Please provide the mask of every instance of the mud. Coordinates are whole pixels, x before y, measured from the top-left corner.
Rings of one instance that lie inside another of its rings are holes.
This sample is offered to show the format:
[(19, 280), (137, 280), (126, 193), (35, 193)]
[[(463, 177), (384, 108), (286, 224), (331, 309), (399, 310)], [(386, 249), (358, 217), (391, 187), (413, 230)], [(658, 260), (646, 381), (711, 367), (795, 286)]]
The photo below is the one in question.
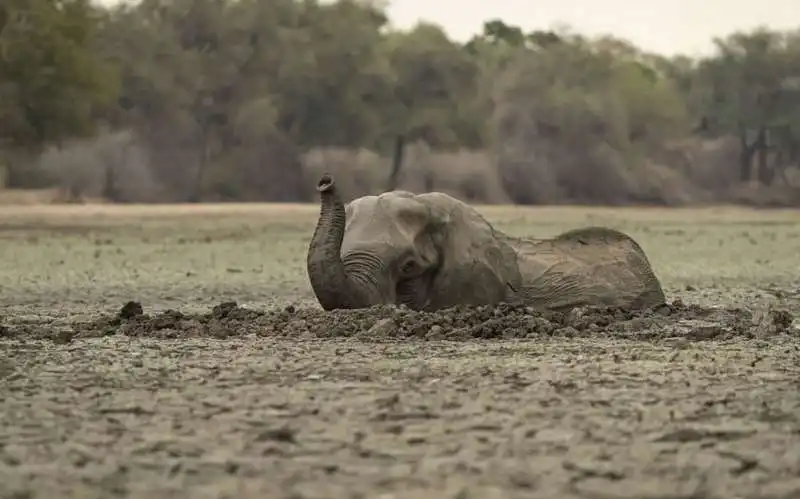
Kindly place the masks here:
[[(7, 327), (0, 362), (3, 424), (0, 428), (0, 497), (9, 498), (309, 498), (621, 498), (652, 499), (795, 498), (800, 491), (800, 346), (786, 312), (707, 309), (679, 304), (639, 314), (586, 309), (572, 317), (504, 307), (421, 314), (392, 308), (329, 314), (311, 309), (256, 311), (225, 303), (204, 314), (157, 313), (150, 316), (133, 302), (116, 314), (69, 328), (40, 327), (35, 339), (18, 325)], [(497, 320), (512, 328), (520, 338), (462, 341), (477, 335), (498, 334)], [(459, 341), (431, 339), (449, 335)]]
[(646, 311), (589, 307), (580, 307), (566, 313), (536, 310), (530, 307), (511, 305), (469, 307), (461, 306), (431, 313), (414, 311), (404, 307), (379, 306), (366, 309), (325, 312), (317, 308), (298, 309), (293, 306), (270, 310), (258, 310), (241, 307), (235, 302), (224, 302), (213, 307), (208, 313), (190, 314), (169, 310), (151, 315), (146, 313), (139, 302), (131, 301), (122, 306), (117, 314), (59, 325), (36, 325), (2, 326), (0, 334), (9, 338), (49, 339), (63, 344), (74, 339), (116, 335), (168, 339), (207, 337), (224, 338), (251, 335), (307, 339), (353, 337), (368, 341), (411, 339), (464, 341), (474, 339), (531, 339), (543, 337), (571, 338), (576, 337), (654, 340), (679, 337), (689, 340), (728, 340), (734, 338), (763, 338), (779, 334), (800, 335), (799, 329), (793, 327), (794, 317), (788, 310), (776, 309), (749, 310), (705, 307), (684, 304), (680, 299)]
[[(60, 232), (73, 218), (23, 225), (4, 235), (0, 261), (0, 471), (0, 498), (229, 498), (334, 499), (469, 498), (792, 499), (800, 496), (800, 285), (797, 279), (797, 243), (800, 233), (798, 214), (765, 216), (743, 223), (743, 214), (703, 216), (664, 210), (641, 222), (625, 222), (647, 248), (664, 279), (670, 304), (650, 310), (634, 311), (581, 308), (567, 314), (544, 313), (520, 306), (463, 307), (430, 314), (392, 307), (325, 313), (315, 305), (305, 272), (305, 249), (318, 207), (309, 208), (307, 218), (288, 223), (286, 212), (148, 221), (87, 216), (93, 227), (86, 235)], [(597, 219), (563, 220), (551, 226), (552, 215), (517, 210), (519, 233), (549, 234)]]

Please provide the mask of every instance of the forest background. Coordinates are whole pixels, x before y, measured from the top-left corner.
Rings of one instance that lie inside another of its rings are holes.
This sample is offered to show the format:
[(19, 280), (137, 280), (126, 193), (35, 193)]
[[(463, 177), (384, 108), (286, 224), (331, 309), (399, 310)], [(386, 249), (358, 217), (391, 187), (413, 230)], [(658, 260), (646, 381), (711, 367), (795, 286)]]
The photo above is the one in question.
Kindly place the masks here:
[(399, 188), (420, 192), (438, 189), (474, 203), (560, 204), (661, 204), (736, 203), (779, 206), (800, 205), (800, 30), (777, 31), (764, 28), (716, 39), (713, 54), (700, 58), (654, 55), (614, 36), (588, 37), (566, 29), (530, 32), (491, 18), (466, 44), (453, 41), (438, 25), (422, 23), (408, 30), (391, 29), (381, 3), (350, 0), (323, 3), (312, 0), (147, 0), (104, 7), (85, 0), (4, 0), (0, 6), (0, 186), (8, 190), (48, 191), (61, 201), (152, 202), (313, 201), (316, 180), (324, 170), (333, 173), (347, 198)]

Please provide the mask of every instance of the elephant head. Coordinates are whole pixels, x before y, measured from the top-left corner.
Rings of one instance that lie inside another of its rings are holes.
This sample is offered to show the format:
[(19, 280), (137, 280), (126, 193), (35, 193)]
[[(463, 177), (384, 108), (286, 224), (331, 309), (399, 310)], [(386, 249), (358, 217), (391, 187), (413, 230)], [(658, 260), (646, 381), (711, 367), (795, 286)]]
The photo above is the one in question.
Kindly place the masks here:
[(345, 207), (330, 175), (324, 174), (317, 185), (321, 200), (320, 217), (309, 247), (307, 265), (311, 286), (322, 307), (327, 310), (342, 308), (362, 308), (384, 304), (404, 304), (415, 310), (434, 310), (458, 304), (489, 304), (504, 301), (521, 281), (515, 252), (504, 240), (505, 236), (497, 231), (475, 210), (464, 203), (443, 193), (428, 193), (416, 195), (405, 191), (390, 191), (377, 196), (366, 196), (353, 200)]

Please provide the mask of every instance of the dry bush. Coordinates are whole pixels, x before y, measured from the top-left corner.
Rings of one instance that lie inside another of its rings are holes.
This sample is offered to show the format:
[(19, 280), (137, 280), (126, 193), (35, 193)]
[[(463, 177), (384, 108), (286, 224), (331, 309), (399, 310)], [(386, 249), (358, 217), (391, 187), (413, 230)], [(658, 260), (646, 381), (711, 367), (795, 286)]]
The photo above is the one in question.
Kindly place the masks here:
[(152, 175), (147, 152), (138, 142), (132, 133), (127, 131), (102, 134), (94, 139), (73, 141), (60, 148), (51, 146), (39, 157), (38, 168), (56, 181), (58, 186), (65, 191), (68, 197), (73, 200), (105, 198), (115, 202), (151, 202), (161, 198), (161, 188)]
[(307, 188), (311, 199), (318, 199), (315, 187), (318, 180), (323, 173), (328, 172), (333, 176), (344, 199), (348, 200), (367, 195), (377, 194), (385, 190), (390, 170), (390, 160), (366, 149), (352, 150), (341, 148), (330, 147), (312, 149), (302, 157), (303, 170), (304, 178), (308, 179)]
[(601, 141), (586, 139), (582, 145), (576, 142), (557, 143), (548, 137), (539, 137), (529, 131), (516, 137), (510, 135), (496, 148), (502, 183), (513, 201), (522, 204), (594, 204), (607, 205), (638, 204), (677, 205), (719, 203), (732, 203), (761, 206), (791, 206), (800, 204), (800, 179), (795, 179), (793, 169), (789, 169), (769, 186), (740, 180), (739, 145), (736, 138), (704, 139), (688, 138), (631, 157)]
[(784, 172), (784, 177), (787, 184), (793, 188), (800, 188), (800, 166), (795, 167), (791, 167), (787, 168)]
[(784, 184), (778, 184), (770, 186), (765, 186), (755, 181), (738, 183), (723, 194), (726, 201), (736, 204), (766, 207), (776, 207), (797, 206), (800, 199), (800, 188), (794, 187)]
[[(621, 151), (596, 137), (562, 136), (557, 139), (539, 136), (535, 128), (508, 133), (492, 151), (437, 152), (421, 142), (408, 145), (397, 188), (417, 193), (436, 191), (445, 192), (467, 202), (479, 204), (584, 204), (607, 205), (634, 204), (678, 205), (723, 202), (768, 206), (797, 204), (800, 199), (800, 169), (790, 169), (771, 186), (739, 182), (738, 143), (733, 139), (682, 139), (649, 151)], [(27, 194), (9, 193), (0, 203), (34, 203), (89, 202), (105, 198), (117, 202), (144, 202), (185, 200), (180, 194), (196, 187), (195, 167), (186, 162), (177, 162), (168, 152), (192, 152), (192, 148), (148, 149), (129, 132), (116, 132), (50, 149), (39, 157), (38, 168), (55, 180), (55, 188)], [(315, 185), (322, 172), (333, 173), (345, 199), (385, 192), (391, 168), (391, 158), (365, 149), (316, 148), (301, 156), (292, 144), (262, 139), (244, 144), (222, 158), (203, 176), (203, 200), (291, 202), (317, 200)], [(176, 185), (166, 182), (171, 174)]]
[(497, 168), (504, 188), (512, 201), (519, 204), (598, 204), (613, 205), (643, 202), (665, 204), (675, 199), (675, 180), (671, 182), (669, 195), (659, 192), (660, 185), (650, 180), (652, 167), (641, 167), (651, 162), (644, 147), (618, 137), (612, 126), (601, 117), (593, 115), (583, 108), (572, 117), (562, 125), (555, 120), (542, 120), (550, 114), (559, 116), (553, 109), (539, 109), (535, 106), (518, 104), (513, 99), (498, 108), (493, 118), (494, 137), (492, 150), (497, 159)]
[(5, 206), (19, 205), (24, 206), (50, 204), (59, 204), (67, 201), (63, 189), (57, 187), (55, 188), (33, 189), (0, 189), (0, 205)]
[(703, 190), (691, 184), (681, 172), (672, 167), (649, 160), (645, 160), (638, 168), (631, 189), (630, 202), (652, 205), (676, 206), (710, 201), (709, 195)]
[(727, 137), (712, 139), (702, 139), (693, 137), (674, 142), (666, 145), (662, 154), (662, 158), (687, 177), (690, 182), (695, 186), (713, 193), (726, 191), (740, 183), (739, 158), (739, 141), (732, 137)]
[[(445, 192), (467, 202), (494, 204), (508, 203), (509, 199), (502, 187), (497, 171), (486, 152), (462, 151), (450, 153), (434, 152), (422, 142), (409, 145), (406, 150), (397, 188), (416, 193), (435, 191)], [(391, 159), (363, 149), (356, 151), (338, 148), (316, 148), (303, 157), (304, 175), (308, 182), (308, 191), (315, 197), (314, 185), (324, 171), (333, 175), (346, 200), (366, 195), (376, 195), (386, 190), (391, 169)]]
[(797, 205), (800, 201), (800, 178), (795, 177), (796, 168), (788, 168), (782, 175), (778, 174), (771, 185), (763, 185), (756, 181), (742, 182), (739, 161), (740, 147), (737, 137), (728, 137), (705, 139), (692, 137), (670, 144), (665, 148), (665, 155), (674, 170), (686, 178), (688, 186), (693, 189), (692, 195), (686, 202), (710, 201), (760, 206), (788, 206)]
[(277, 134), (272, 134), (255, 140), (243, 141), (207, 169), (200, 187), (202, 201), (279, 202), (309, 201), (315, 198), (310, 197), (299, 150), (295, 145)]
[(512, 201), (521, 204), (593, 204), (616, 205), (629, 203), (672, 204), (683, 202), (687, 197), (683, 194), (687, 187), (679, 175), (645, 157), (628, 158), (625, 153), (600, 140), (586, 140), (581, 143), (565, 139), (562, 143), (548, 138), (517, 137), (500, 144), (495, 150), (498, 158), (498, 171), (502, 179), (502, 184)]
[(467, 202), (486, 204), (505, 204), (509, 202), (509, 198), (504, 190), (496, 167), (487, 152), (463, 150), (456, 152), (433, 152), (425, 143), (416, 143), (409, 147), (406, 156), (406, 165), (402, 171), (398, 183), (398, 188), (417, 193), (436, 191), (444, 192)]

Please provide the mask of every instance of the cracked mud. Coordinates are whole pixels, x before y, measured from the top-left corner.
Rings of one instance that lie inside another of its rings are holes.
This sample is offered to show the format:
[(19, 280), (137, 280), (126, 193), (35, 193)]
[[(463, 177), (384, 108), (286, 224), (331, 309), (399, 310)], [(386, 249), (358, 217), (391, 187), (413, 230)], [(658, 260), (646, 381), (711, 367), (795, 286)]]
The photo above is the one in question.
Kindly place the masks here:
[[(286, 213), (226, 214), (212, 221), (170, 217), (100, 226), (87, 215), (85, 230), (32, 227), (37, 236), (19, 237), (19, 220), (0, 221), (3, 315), (0, 325), (0, 498), (93, 497), (464, 498), (559, 497), (614, 498), (791, 498), (800, 496), (800, 288), (796, 277), (799, 217), (759, 219), (742, 228), (743, 216), (657, 214), (657, 224), (615, 211), (616, 223), (640, 237), (666, 284), (670, 304), (640, 312), (585, 308), (564, 315), (515, 306), (458, 308), (425, 314), (395, 307), (325, 313), (315, 306), (302, 273), (303, 249), (315, 212), (313, 207), (289, 223)], [(559, 230), (516, 213), (499, 216), (506, 228), (537, 232)], [(565, 226), (582, 222), (563, 216)]]

